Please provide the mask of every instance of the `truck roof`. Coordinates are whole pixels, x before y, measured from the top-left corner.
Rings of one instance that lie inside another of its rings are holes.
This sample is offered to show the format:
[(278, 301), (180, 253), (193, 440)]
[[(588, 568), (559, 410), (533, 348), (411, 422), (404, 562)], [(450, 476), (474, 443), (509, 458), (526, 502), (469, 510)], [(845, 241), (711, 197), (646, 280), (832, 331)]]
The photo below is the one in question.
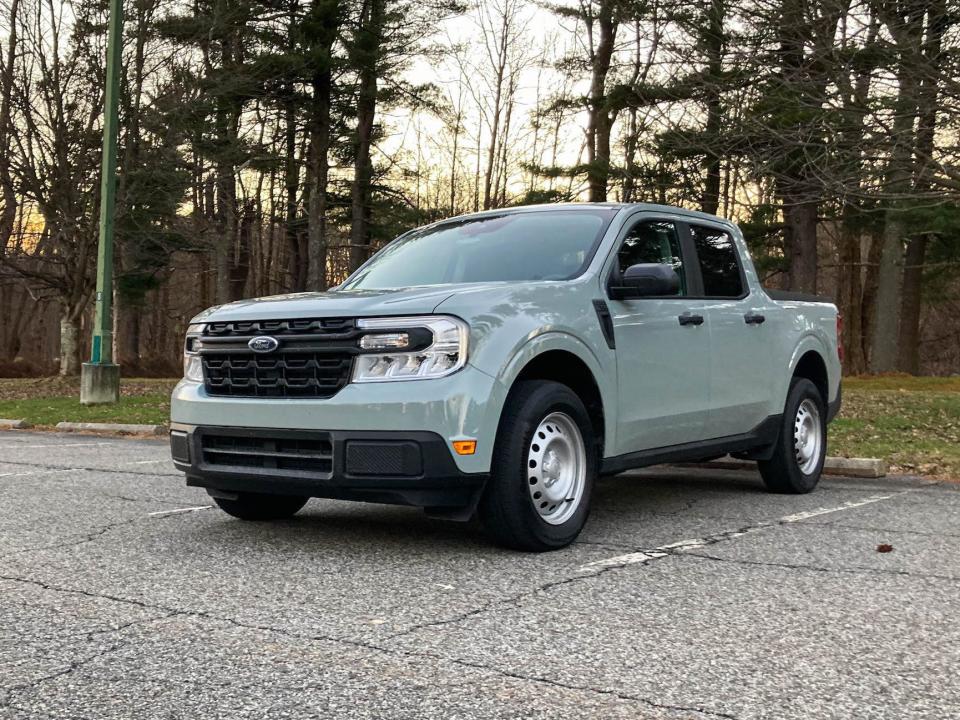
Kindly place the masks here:
[(646, 203), (598, 202), (569, 202), (565, 203), (551, 203), (514, 206), (462, 214), (441, 220), (430, 225), (473, 218), (481, 218), (487, 216), (501, 216), (507, 214), (556, 210), (580, 210), (584, 211), (600, 208), (606, 208), (614, 210), (621, 210), (630, 209), (666, 212), (733, 225), (732, 221), (718, 216), (676, 206)]

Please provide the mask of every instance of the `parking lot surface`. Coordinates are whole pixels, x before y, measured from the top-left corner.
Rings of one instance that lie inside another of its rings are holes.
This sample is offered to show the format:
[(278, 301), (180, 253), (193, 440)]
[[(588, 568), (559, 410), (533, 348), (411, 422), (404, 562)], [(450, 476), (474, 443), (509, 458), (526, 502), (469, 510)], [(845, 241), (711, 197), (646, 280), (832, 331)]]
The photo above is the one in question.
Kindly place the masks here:
[(881, 481), (826, 479), (814, 495), (767, 495), (755, 474), (665, 467), (601, 481), (586, 532), (570, 549), (543, 555), (518, 554), (490, 546), (475, 526), (431, 520), (414, 509), (314, 500), (290, 522), (247, 524), (219, 512), (202, 490), (188, 488), (169, 463), (165, 442), (9, 432), (0, 434), (0, 718), (477, 718), (943, 718), (960, 717), (960, 493), (958, 487), (907, 478)]

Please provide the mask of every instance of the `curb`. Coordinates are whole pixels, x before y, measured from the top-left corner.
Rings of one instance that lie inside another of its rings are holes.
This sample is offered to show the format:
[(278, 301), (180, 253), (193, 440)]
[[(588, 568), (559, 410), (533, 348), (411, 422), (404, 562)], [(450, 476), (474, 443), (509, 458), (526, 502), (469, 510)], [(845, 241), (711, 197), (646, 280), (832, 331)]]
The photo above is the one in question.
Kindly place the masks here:
[(32, 427), (32, 424), (23, 419), (0, 419), (0, 429), (8, 430), (11, 429), (28, 429)]
[(81, 431), (108, 432), (120, 434), (141, 434), (160, 435), (165, 432), (165, 425), (135, 424), (100, 423), (82, 422), (60, 422), (55, 427), (57, 430), (70, 432)]
[[(881, 478), (886, 476), (888, 471), (888, 465), (885, 460), (874, 458), (857, 458), (827, 457), (824, 462), (823, 474), (863, 478)], [(705, 463), (695, 463), (679, 464), (688, 466), (718, 469), (743, 470), (755, 468), (757, 464), (753, 461), (741, 460), (728, 456)]]

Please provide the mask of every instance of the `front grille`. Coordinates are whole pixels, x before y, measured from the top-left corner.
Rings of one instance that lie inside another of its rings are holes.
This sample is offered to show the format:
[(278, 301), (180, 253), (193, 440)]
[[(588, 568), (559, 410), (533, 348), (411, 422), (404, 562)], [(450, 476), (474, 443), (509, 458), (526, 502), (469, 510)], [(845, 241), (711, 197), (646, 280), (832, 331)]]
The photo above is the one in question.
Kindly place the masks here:
[[(307, 398), (330, 398), (349, 382), (354, 357), (357, 353), (357, 329), (354, 319), (324, 319), (264, 320), (209, 323), (199, 342), (206, 391), (211, 395), (241, 397)], [(256, 354), (246, 345), (252, 338), (265, 335), (276, 339), (280, 345), (274, 352)]]
[(328, 475), (332, 473), (333, 453), (331, 440), (328, 433), (314, 433), (309, 437), (249, 437), (237, 435), (209, 434), (205, 432), (200, 437), (202, 460), (205, 465), (217, 467), (236, 467), (305, 472), (313, 474)]
[(242, 397), (299, 397), (330, 398), (348, 382), (353, 358), (343, 354), (305, 354), (291, 355), (277, 351), (270, 357), (219, 356), (202, 358), (206, 388), (209, 394)]
[(204, 336), (237, 338), (244, 336), (251, 338), (260, 335), (280, 336), (309, 334), (313, 337), (341, 337), (355, 329), (355, 321), (349, 318), (326, 318), (320, 319), (259, 320), (251, 321), (216, 322), (207, 324), (204, 332)]

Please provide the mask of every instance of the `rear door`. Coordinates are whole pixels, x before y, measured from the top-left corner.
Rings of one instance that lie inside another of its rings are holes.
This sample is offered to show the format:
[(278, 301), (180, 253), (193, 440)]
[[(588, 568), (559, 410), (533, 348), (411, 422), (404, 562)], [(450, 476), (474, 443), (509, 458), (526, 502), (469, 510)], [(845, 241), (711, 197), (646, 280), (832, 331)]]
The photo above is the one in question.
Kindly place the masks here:
[(769, 415), (772, 384), (773, 357), (776, 347), (775, 319), (779, 317), (766, 294), (761, 291), (752, 291), (737, 242), (727, 226), (697, 220), (688, 223), (687, 230), (696, 252), (700, 288), (711, 331), (711, 352), (710, 409), (706, 427), (708, 439), (750, 432)]
[(619, 454), (703, 440), (709, 403), (710, 333), (707, 303), (691, 298), (690, 265), (693, 257), (689, 234), (683, 225), (670, 218), (642, 214), (625, 225), (607, 279), (637, 263), (661, 263), (671, 265), (681, 278), (681, 290), (676, 296), (608, 300), (616, 342), (617, 371), (620, 396), (617, 434)]

